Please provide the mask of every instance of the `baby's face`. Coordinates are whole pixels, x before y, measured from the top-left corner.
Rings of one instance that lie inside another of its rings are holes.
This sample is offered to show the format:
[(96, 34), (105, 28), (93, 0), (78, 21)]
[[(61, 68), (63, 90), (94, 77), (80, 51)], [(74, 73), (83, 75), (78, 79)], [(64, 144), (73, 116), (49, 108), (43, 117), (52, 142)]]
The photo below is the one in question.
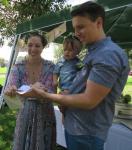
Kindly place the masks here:
[(67, 61), (68, 60), (72, 59), (76, 57), (76, 54), (75, 49), (74, 51), (71, 45), (72, 44), (64, 44), (64, 57)]

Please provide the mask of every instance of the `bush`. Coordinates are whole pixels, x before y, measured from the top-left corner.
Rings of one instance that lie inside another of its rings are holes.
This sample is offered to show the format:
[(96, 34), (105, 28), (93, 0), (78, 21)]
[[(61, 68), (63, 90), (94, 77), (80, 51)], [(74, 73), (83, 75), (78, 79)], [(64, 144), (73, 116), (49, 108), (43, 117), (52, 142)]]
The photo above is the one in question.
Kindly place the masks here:
[(131, 96), (127, 94), (128, 95), (125, 95), (122, 102), (126, 104), (129, 104), (127, 103), (131, 102)]

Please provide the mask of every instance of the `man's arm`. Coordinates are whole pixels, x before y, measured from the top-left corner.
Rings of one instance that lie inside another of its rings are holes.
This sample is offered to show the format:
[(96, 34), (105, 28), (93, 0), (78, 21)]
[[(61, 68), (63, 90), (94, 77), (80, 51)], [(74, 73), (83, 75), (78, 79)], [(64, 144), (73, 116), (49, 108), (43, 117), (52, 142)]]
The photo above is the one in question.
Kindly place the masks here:
[(92, 109), (96, 107), (104, 98), (110, 91), (111, 89), (104, 86), (96, 83), (90, 80), (88, 80), (86, 85), (86, 89), (84, 93), (78, 94), (67, 95), (53, 94), (45, 92), (42, 90), (34, 86), (33, 89), (35, 91), (36, 95), (40, 96), (45, 99), (49, 99), (49, 100), (60, 104), (63, 105), (70, 107), (85, 109)]

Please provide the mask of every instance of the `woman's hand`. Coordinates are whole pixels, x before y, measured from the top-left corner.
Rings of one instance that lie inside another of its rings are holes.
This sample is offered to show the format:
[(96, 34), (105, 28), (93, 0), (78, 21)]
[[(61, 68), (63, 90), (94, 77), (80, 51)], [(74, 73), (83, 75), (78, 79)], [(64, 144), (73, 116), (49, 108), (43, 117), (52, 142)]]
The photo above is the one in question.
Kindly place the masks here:
[(4, 92), (4, 94), (11, 97), (16, 96), (17, 87), (14, 85), (11, 86), (7, 88), (6, 89)]
[(27, 92), (23, 93), (17, 93), (19, 96), (27, 98), (42, 98), (31, 88), (32, 89)]
[(20, 96), (25, 97), (28, 98), (26, 97), (33, 98), (38, 98), (42, 99), (43, 97), (44, 92), (48, 90), (43, 86), (44, 85), (38, 82), (34, 83), (36, 84), (30, 85), (31, 86), (31, 90), (28, 91), (28, 92), (21, 94), (18, 95)]

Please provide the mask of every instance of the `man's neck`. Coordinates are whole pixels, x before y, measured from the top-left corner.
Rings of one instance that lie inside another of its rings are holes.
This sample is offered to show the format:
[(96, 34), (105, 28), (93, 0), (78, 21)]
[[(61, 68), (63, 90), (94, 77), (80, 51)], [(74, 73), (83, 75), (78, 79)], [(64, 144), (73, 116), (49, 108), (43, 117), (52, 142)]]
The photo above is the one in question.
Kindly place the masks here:
[(96, 39), (95, 43), (96, 42), (100, 41), (106, 38), (106, 36), (104, 32), (105, 31), (100, 31), (100, 32), (96, 38)]

